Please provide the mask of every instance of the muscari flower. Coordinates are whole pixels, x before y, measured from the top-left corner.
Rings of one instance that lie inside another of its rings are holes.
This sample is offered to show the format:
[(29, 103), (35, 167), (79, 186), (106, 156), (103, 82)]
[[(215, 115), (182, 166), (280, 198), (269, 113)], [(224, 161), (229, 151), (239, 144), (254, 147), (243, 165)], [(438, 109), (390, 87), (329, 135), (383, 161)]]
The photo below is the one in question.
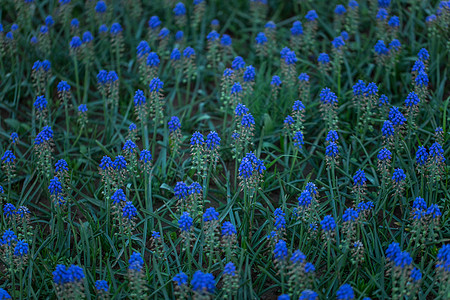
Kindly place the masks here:
[(318, 17), (318, 16), (315, 10), (310, 10), (310, 12), (309, 10), (305, 16), (305, 18), (309, 21), (313, 21), (317, 19)]
[(326, 215), (322, 221), (320, 222), (322, 229), (323, 230), (327, 232), (332, 231), (336, 228), (336, 224), (334, 218), (330, 215)]
[(188, 212), (183, 212), (183, 213), (178, 221), (179, 228), (180, 228), (182, 232), (186, 232), (191, 230), (193, 223), (193, 219), (190, 217)]
[(290, 28), (292, 36), (298, 36), (303, 34), (303, 32), (302, 23), (299, 21), (294, 21), (294, 22), (291, 29)]
[(138, 272), (141, 272), (144, 265), (144, 261), (140, 253), (134, 251), (130, 258), (128, 264), (129, 262), (129, 266), (128, 269), (131, 270)]
[(326, 53), (320, 53), (318, 57), (318, 62), (322, 64), (328, 64), (330, 61), (329, 55)]
[(255, 40), (256, 40), (256, 44), (262, 45), (266, 44), (268, 40), (266, 36), (263, 32), (259, 32), (256, 37)]
[(365, 174), (364, 170), (359, 169), (356, 173), (353, 178), (354, 181), (354, 185), (358, 185), (361, 186), (365, 184), (367, 180), (365, 176)]
[(279, 240), (276, 244), (273, 252), (274, 254), (274, 259), (277, 261), (282, 261), (286, 259), (288, 254), (288, 251), (286, 243), (284, 240)]
[(213, 294), (215, 290), (215, 281), (214, 276), (210, 273), (204, 273), (201, 271), (196, 271), (193, 276), (191, 283), (193, 291), (202, 294)]
[(352, 287), (348, 284), (344, 284), (338, 289), (337, 294), (337, 299), (340, 300), (350, 300), (355, 299), (354, 291), (353, 291)]
[(340, 4), (336, 6), (335, 11), (334, 9), (335, 14), (339, 15), (343, 15), (346, 11), (345, 7), (342, 5)]
[(107, 281), (103, 280), (97, 280), (94, 285), (96, 290), (100, 292), (108, 293), (109, 289), (109, 286)]

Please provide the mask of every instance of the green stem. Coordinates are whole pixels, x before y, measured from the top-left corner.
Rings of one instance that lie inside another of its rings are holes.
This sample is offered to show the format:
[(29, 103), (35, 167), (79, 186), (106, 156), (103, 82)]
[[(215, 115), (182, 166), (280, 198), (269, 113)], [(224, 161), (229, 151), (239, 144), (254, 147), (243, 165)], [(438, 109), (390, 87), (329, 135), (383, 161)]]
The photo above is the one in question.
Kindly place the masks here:
[(75, 74), (76, 80), (76, 85), (77, 97), (77, 101), (80, 101), (81, 97), (79, 81), (79, 76), (78, 63), (76, 55), (73, 55), (74, 67)]

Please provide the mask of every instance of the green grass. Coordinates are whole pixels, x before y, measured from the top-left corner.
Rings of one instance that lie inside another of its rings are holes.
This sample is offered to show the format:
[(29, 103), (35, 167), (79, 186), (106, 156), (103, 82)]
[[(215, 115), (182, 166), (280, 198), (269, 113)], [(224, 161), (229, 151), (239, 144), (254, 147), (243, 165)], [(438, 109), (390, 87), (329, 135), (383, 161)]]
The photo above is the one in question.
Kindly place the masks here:
[[(87, 300), (95, 297), (94, 281), (101, 279), (109, 281), (112, 299), (130, 298), (127, 274), (128, 260), (133, 250), (144, 256), (147, 297), (154, 299), (173, 298), (173, 276), (182, 270), (191, 278), (196, 269), (213, 273), (217, 283), (216, 298), (224, 297), (222, 270), (227, 261), (222, 253), (211, 264), (204, 250), (206, 240), (200, 215), (194, 219), (193, 239), (189, 253), (183, 250), (178, 221), (181, 215), (172, 191), (177, 181), (196, 182), (208, 187), (203, 200), (205, 208), (212, 206), (220, 213), (219, 220), (232, 222), (238, 229), (237, 244), (232, 257), (240, 275), (236, 299), (274, 299), (283, 292), (288, 293), (287, 277), (282, 279), (273, 261), (273, 243), (265, 237), (274, 229), (273, 211), (280, 206), (286, 214), (287, 224), (285, 239), (290, 251), (301, 250), (317, 269), (310, 288), (319, 293), (320, 299), (335, 298), (337, 289), (345, 283), (351, 283), (357, 298), (387, 299), (391, 296), (393, 283), (386, 271), (385, 250), (391, 242), (399, 242), (402, 251), (409, 251), (424, 276), (417, 299), (434, 299), (439, 296), (435, 266), (438, 248), (450, 241), (448, 163), (438, 182), (432, 183), (416, 172), (415, 153), (419, 145), (432, 146), (435, 127), (444, 128), (444, 157), (450, 158), (448, 135), (450, 93), (447, 79), (450, 68), (448, 34), (444, 29), (433, 33), (425, 23), (425, 17), (434, 12), (438, 1), (392, 1), (391, 13), (399, 16), (401, 25), (398, 35), (402, 48), (395, 65), (389, 70), (376, 63), (373, 48), (380, 33), (367, 1), (360, 1), (360, 21), (357, 34), (350, 36), (339, 75), (334, 69), (323, 77), (317, 67), (317, 54), (328, 52), (333, 61), (331, 41), (340, 33), (333, 29), (334, 8), (339, 1), (270, 1), (267, 17), (257, 22), (250, 12), (247, 1), (208, 1), (204, 18), (197, 30), (176, 27), (170, 1), (144, 1), (137, 17), (126, 1), (109, 1), (106, 25), (118, 22), (123, 26), (124, 49), (118, 61), (108, 35), (102, 40), (98, 33), (98, 23), (83, 1), (73, 1), (72, 16), (80, 20), (80, 33), (90, 29), (94, 36), (94, 55), (90, 64), (70, 57), (69, 44), (72, 36), (69, 25), (59, 23), (57, 1), (36, 1), (29, 20), (17, 14), (14, 1), (5, 0), (0, 7), (0, 19), (6, 33), (12, 23), (17, 22), (21, 28), (15, 34), (16, 48), (0, 57), (0, 154), (11, 148), (16, 156), (16, 175), (9, 183), (5, 170), (0, 175), (0, 184), (6, 189), (4, 203), (27, 206), (31, 211), (28, 261), (23, 270), (7, 268), (7, 261), (0, 257), (0, 286), (17, 299), (55, 298), (52, 273), (58, 263), (82, 265), (86, 277), (83, 283)], [(375, 111), (370, 121), (371, 127), (364, 132), (358, 129), (358, 117), (352, 101), (354, 84), (360, 79), (378, 84), (379, 94), (387, 94), (392, 106), (398, 106), (405, 112), (404, 100), (413, 87), (411, 71), (419, 50), (424, 47), (429, 51), (429, 98), (415, 118), (417, 127), (398, 139), (397, 148), (390, 147), (394, 157), (390, 168), (403, 168), (407, 176), (407, 185), (399, 197), (395, 197), (390, 183), (387, 191), (380, 193), (381, 177), (377, 169), (377, 155), (382, 146), (381, 126), (388, 116)], [(234, 127), (230, 110), (224, 122), (220, 84), (224, 68), (229, 66), (236, 55), (242, 56), (247, 64), (256, 67), (256, 78), (252, 94), (243, 100), (255, 118), (255, 129), (250, 150), (263, 160), (267, 169), (260, 187), (251, 199), (239, 186), (236, 171), (240, 161), (233, 158), (231, 137)], [(305, 143), (298, 153), (284, 132), (283, 123), (298, 95), (297, 83), (289, 89), (284, 82), (277, 100), (271, 98), (270, 82), (273, 75), (282, 75), (279, 51), (289, 44), (290, 28), (294, 19), (305, 23), (304, 14), (314, 8), (319, 16), (317, 36), (311, 53), (297, 52), (296, 75), (306, 71), (310, 76), (310, 96), (301, 99), (306, 108), (303, 132)], [(140, 150), (148, 143), (153, 156), (153, 167), (150, 177), (140, 173), (128, 178), (123, 187), (128, 200), (133, 202), (139, 212), (131, 235), (121, 234), (111, 215), (98, 168), (102, 156), (120, 156), (132, 121), (137, 124)], [(65, 214), (59, 214), (52, 202), (48, 191), (49, 179), (40, 175), (32, 142), (42, 127), (34, 115), (33, 103), (39, 95), (32, 83), (32, 65), (38, 60), (50, 59), (52, 67), (45, 94), (49, 104), (48, 120), (54, 132), (53, 164), (60, 159), (68, 161), (70, 194)], [(134, 109), (133, 97), (137, 88), (149, 95), (149, 88), (139, 77), (136, 48), (139, 42), (147, 39), (147, 20), (157, 14), (171, 33), (167, 56), (155, 44), (150, 45), (162, 58), (158, 76), (164, 83), (164, 123), (155, 125), (151, 119), (146, 122), (148, 134), (144, 134)], [(374, 213), (358, 225), (357, 231), (364, 248), (364, 261), (358, 265), (352, 264), (349, 250), (343, 247), (342, 214), (353, 202), (353, 176), (358, 169), (364, 169), (368, 178), (366, 199), (375, 202)], [(319, 189), (318, 206), (314, 214), (319, 220), (330, 213), (338, 224), (335, 240), (327, 243), (318, 236), (308, 236), (308, 225), (292, 216), (298, 197), (308, 182), (314, 182)], [(442, 214), (436, 237), (419, 247), (411, 241), (411, 202), (419, 195), (429, 204), (438, 204)], [(338, 165), (332, 170), (327, 168), (325, 156), (325, 138), (329, 129), (321, 116), (319, 94), (325, 86), (340, 96), (337, 110), (340, 156)], [(195, 130), (205, 134), (215, 130), (222, 139), (217, 168), (208, 170), (204, 179), (191, 170), (190, 139)], [(185, 34), (184, 46), (192, 46), (196, 52), (196, 77), (188, 82), (177, 82), (179, 70), (171, 65), (168, 57), (175, 44), (174, 33), (182, 29)], [(229, 34), (233, 39), (232, 52), (213, 69), (206, 59), (206, 39), (213, 17), (221, 21), (219, 33)], [(114, 70), (120, 75), (119, 108), (111, 114), (109, 126), (104, 116), (104, 101), (97, 87), (96, 76), (101, 69)], [(269, 19), (277, 23), (276, 50), (263, 60), (256, 55), (254, 39)], [(37, 36), (47, 14), (55, 17), (55, 24), (50, 30), (51, 50), (45, 53), (29, 43), (31, 36)], [(178, 116), (182, 124), (182, 145), (179, 154), (170, 151), (168, 122), (171, 116)], [(60, 80), (65, 80), (73, 87), (68, 109), (68, 132), (65, 107), (58, 102), (56, 86)], [(164, 239), (162, 258), (151, 245), (151, 232), (160, 231)], [(77, 121), (77, 106), (83, 103), (88, 105), (88, 123), (83, 130)], [(2, 215), (0, 233), (14, 226)], [(10, 145), (9, 136), (14, 130), (20, 135), (16, 146)], [(254, 214), (250, 225), (246, 213), (250, 205)], [(250, 226), (251, 235), (245, 236), (243, 229)], [(192, 15), (192, 4), (188, 3), (188, 16)]]

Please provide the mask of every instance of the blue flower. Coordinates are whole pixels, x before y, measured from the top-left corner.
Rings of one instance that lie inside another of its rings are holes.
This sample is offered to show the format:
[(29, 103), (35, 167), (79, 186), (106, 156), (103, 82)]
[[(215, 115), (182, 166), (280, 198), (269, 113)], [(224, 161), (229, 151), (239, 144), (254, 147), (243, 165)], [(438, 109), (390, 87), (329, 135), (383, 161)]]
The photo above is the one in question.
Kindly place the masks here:
[[(70, 91), (70, 87), (71, 88), (69, 84), (65, 81), (60, 81), (57, 86), (58, 93), (59, 92), (66, 92)], [(42, 95), (41, 97), (43, 97)]]
[(420, 70), (418, 73), (418, 74), (415, 79), (415, 85), (419, 87), (427, 87), (429, 82), (429, 79), (427, 74), (424, 70)]
[(329, 145), (326, 146), (326, 150), (325, 151), (326, 156), (333, 158), (337, 157), (339, 154), (339, 152), (337, 144), (333, 142), (330, 142)]
[(14, 216), (16, 212), (16, 209), (14, 205), (10, 203), (6, 203), (4, 206), (3, 211), (3, 213), (6, 218)]
[(176, 32), (175, 35), (175, 39), (176, 41), (180, 41), (182, 40), (184, 36), (184, 32), (180, 30)]
[(298, 77), (299, 81), (304, 82), (309, 82), (309, 75), (306, 73), (301, 73)]
[(149, 150), (145, 149), (143, 149), (140, 153), (140, 161), (141, 161), (146, 164), (150, 162), (151, 162), (152, 158), (151, 152)]
[(405, 180), (406, 178), (406, 174), (405, 174), (403, 169), (399, 168), (397, 169), (395, 169), (393, 173), (392, 180), (397, 183), (398, 183)]
[(305, 265), (305, 269), (304, 267), (305, 273), (310, 273), (315, 272), (315, 267), (312, 263), (308, 262)]
[(188, 195), (199, 194), (199, 196), (202, 192), (202, 186), (197, 182), (193, 182), (189, 187), (188, 193), (190, 194)]
[(38, 40), (36, 36), (32, 36), (30, 40), (30, 43), (34, 45), (38, 43)]
[(310, 10), (310, 12), (309, 10), (305, 16), (305, 18), (309, 21), (313, 21), (317, 19), (318, 17), (318, 16), (315, 10)]
[(291, 65), (296, 63), (298, 60), (294, 51), (289, 51), (285, 54), (284, 59), (284, 60), (287, 65)]
[(276, 24), (272, 21), (270, 21), (265, 24), (265, 28), (274, 29), (276, 29)]
[(248, 128), (252, 127), (255, 123), (255, 121), (252, 115), (253, 114), (248, 113), (243, 116), (241, 121), (241, 125)]
[(219, 147), (221, 139), (215, 131), (211, 131), (207, 136), (206, 141), (206, 145), (209, 150), (213, 150)]
[(289, 115), (285, 118), (284, 123), (288, 125), (293, 125), (295, 122), (293, 118), (291, 118), (293, 117)]
[(54, 178), (50, 180), (50, 183), (48, 189), (51, 195), (56, 196), (60, 195), (62, 192), (62, 185), (59, 179), (55, 176)]
[(411, 265), (412, 261), (412, 259), (409, 253), (407, 252), (399, 252), (394, 259), (394, 262), (395, 266), (402, 268), (403, 268), (406, 266), (407, 266)]
[(300, 21), (295, 21), (292, 26), (291, 30), (291, 34), (294, 36), (296, 36), (303, 35), (303, 31), (302, 24)]
[(45, 97), (46, 96), (38, 96), (35, 101), (34, 104), (34, 108), (35, 106), (36, 110), (41, 111), (41, 112), (47, 108), (47, 101)]
[(42, 25), (40, 28), (40, 33), (43, 34), (47, 34), (48, 32), (48, 27), (46, 25)]
[(235, 227), (231, 222), (227, 221), (225, 222), (224, 222), (222, 226), (221, 231), (222, 236), (229, 236), (236, 235), (237, 233), (237, 231)]
[(236, 277), (236, 266), (232, 263), (234, 262), (230, 262), (226, 264), (224, 268), (224, 274), (226, 274), (234, 277), (235, 275)]
[(405, 104), (407, 107), (411, 107), (416, 106), (419, 104), (420, 100), (416, 93), (412, 92), (410, 92), (405, 100)]
[(440, 217), (442, 214), (437, 204), (433, 204), (429, 206), (426, 212), (427, 215), (431, 215), (433, 219)]
[(185, 182), (180, 181), (182, 182), (177, 182), (174, 188), (174, 195), (179, 199), (186, 199), (186, 198), (189, 194), (189, 189)]
[(290, 257), (290, 262), (293, 264), (299, 264), (303, 263), (306, 259), (306, 256), (299, 250), (297, 250), (293, 252), (291, 258)]
[(29, 245), (23, 240), (19, 240), (16, 245), (14, 249), (14, 256), (19, 257), (23, 257), (23, 256), (28, 254), (29, 249)]
[(127, 202), (126, 200), (126, 196), (123, 191), (122, 189), (117, 189), (111, 197), (112, 201), (113, 199), (113, 204), (118, 204), (122, 202)]
[(367, 201), (369, 202), (360, 202), (357, 207), (357, 210), (358, 214), (364, 211), (366, 211), (370, 210), (374, 208), (374, 203), (371, 201)]
[(53, 278), (53, 282), (58, 285), (62, 285), (71, 281), (70, 276), (70, 275), (67, 271), (67, 267), (61, 264), (58, 264), (55, 269), (56, 270), (52, 272)]
[(158, 67), (160, 63), (160, 61), (159, 57), (156, 52), (150, 52), (147, 57), (147, 61), (146, 62), (147, 66), (154, 67)]
[(274, 256), (275, 260), (280, 261), (284, 260), (287, 258), (288, 252), (287, 246), (285, 241), (283, 240), (279, 240), (276, 244), (274, 250)]
[(181, 272), (174, 276), (172, 280), (179, 286), (187, 285), (188, 283), (188, 277), (185, 273)]
[(51, 27), (54, 23), (54, 21), (51, 15), (49, 15), (45, 18), (45, 22), (46, 26)]
[(422, 279), (422, 274), (420, 270), (416, 268), (414, 268), (411, 272), (410, 276), (412, 280), (416, 282)]
[(271, 82), (269, 83), (273, 86), (279, 86), (283, 83), (282, 82), (279, 76), (275, 75), (272, 78)]
[(116, 72), (114, 71), (109, 71), (107, 75), (107, 83), (111, 84), (117, 81), (118, 80), (118, 76)]
[[(107, 281), (103, 280), (97, 280), (95, 283), (95, 289), (98, 291), (108, 293), (109, 289), (109, 286)], [(103, 2), (102, 0), (101, 2)]]
[(349, 39), (349, 35), (346, 31), (342, 31), (340, 36), (341, 36), (344, 41), (348, 40)]
[(298, 202), (299, 206), (306, 207), (308, 207), (311, 203), (313, 198), (312, 197), (311, 192), (307, 190), (303, 190), (297, 200), (298, 200)]
[(248, 65), (250, 66), (247, 66), (244, 72), (243, 78), (244, 80), (244, 82), (254, 81), (255, 79), (255, 69), (252, 65)]
[(210, 207), (209, 209), (208, 207), (203, 215), (203, 220), (204, 222), (208, 222), (216, 220), (218, 220), (219, 214), (215, 209), (214, 207)]
[(143, 57), (151, 52), (151, 48), (147, 42), (145, 41), (141, 41), (138, 45), (136, 49), (137, 56), (138, 58), (142, 58)]
[(133, 153), (135, 148), (137, 148), (137, 145), (131, 140), (127, 140), (124, 145), (122, 150), (126, 151), (130, 151), (128, 152)]
[(57, 161), (55, 165), (55, 172), (57, 173), (61, 172), (68, 171), (68, 166), (67, 162), (63, 159), (61, 159)]
[(234, 82), (233, 86), (231, 88), (231, 92), (230, 90), (231, 95), (237, 94), (241, 92), (242, 92), (242, 87), (240, 83), (238, 82)]
[(379, 99), (379, 105), (380, 107), (384, 105), (385, 106), (389, 105), (389, 101), (388, 97), (384, 94), (382, 94)]
[(293, 137), (294, 145), (294, 146), (299, 147), (297, 148), (301, 149), (303, 144), (304, 144), (303, 137), (303, 135), (301, 131), (297, 131), (297, 133), (296, 131)]
[(375, 44), (374, 49), (376, 53), (376, 54), (381, 55), (387, 55), (389, 53), (389, 49), (386, 46), (384, 41), (382, 40), (377, 40), (379, 41)]
[(71, 273), (72, 282), (76, 282), (80, 281), (84, 278), (85, 278), (84, 272), (82, 268), (76, 265), (72, 265), (68, 267), (67, 271), (70, 275)]
[(123, 169), (126, 169), (127, 165), (127, 163), (124, 157), (120, 155), (116, 157), (113, 163), (113, 168), (117, 171), (119, 171)]
[(347, 208), (344, 213), (343, 216), (343, 221), (346, 222), (351, 222), (355, 221), (358, 217), (358, 212), (356, 211), (352, 208)]
[(192, 136), (190, 142), (190, 143), (192, 146), (197, 145), (203, 145), (204, 143), (204, 138), (202, 134), (200, 132), (196, 131)]
[(263, 33), (265, 32), (259, 32), (256, 37), (255, 40), (256, 40), (256, 44), (262, 45), (266, 44), (268, 40), (265, 34)]
[(378, 6), (381, 8), (389, 8), (391, 0), (378, 0)]
[(346, 8), (342, 5), (340, 4), (336, 6), (335, 11), (334, 9), (335, 14), (342, 15), (346, 12)]
[(120, 34), (123, 30), (123, 29), (119, 23), (113, 23), (111, 26), (110, 32), (112, 35), (116, 35)]
[(215, 19), (213, 19), (210, 24), (213, 26), (219, 26), (220, 24), (219, 20)]
[(157, 76), (157, 78), (153, 78), (150, 83), (149, 86), (151, 92), (158, 92), (163, 88), (164, 84), (163, 80), (162, 82)]
[(128, 264), (129, 262), (129, 266), (128, 269), (131, 270), (139, 272), (141, 272), (144, 265), (144, 261), (140, 253), (134, 251), (130, 258)]
[(299, 300), (317, 300), (318, 298), (318, 294), (315, 292), (311, 290), (304, 290), (300, 295)]
[(386, 148), (382, 148), (379, 152), (377, 156), (377, 158), (381, 161), (387, 160), (391, 160), (392, 159), (392, 155), (390, 151)]
[(321, 90), (320, 94), (319, 94), (321, 102), (324, 104), (329, 104), (333, 105), (338, 103), (338, 100), (336, 94), (333, 92), (327, 87), (325, 87), (325, 88)]
[(318, 57), (318, 62), (322, 64), (328, 64), (330, 61), (329, 55), (326, 53), (320, 53)]
[(100, 70), (97, 76), (97, 82), (99, 85), (103, 85), (107, 83), (107, 79), (108, 73), (106, 70)]
[(391, 27), (395, 27), (393, 28), (399, 27), (400, 23), (399, 17), (397, 16), (393, 16), (389, 19), (388, 24)]
[(292, 109), (294, 112), (297, 111), (303, 111), (305, 110), (305, 106), (304, 105), (300, 100), (296, 100), (293, 105)]
[(442, 147), (440, 143), (436, 142), (434, 143), (433, 143), (429, 150), (429, 155), (430, 159), (431, 159), (438, 163), (441, 163), (445, 161), (444, 152)]
[(195, 55), (195, 50), (191, 47), (186, 47), (183, 52), (183, 56), (187, 58), (189, 58)]
[(146, 103), (146, 98), (143, 91), (139, 89), (135, 92), (134, 99), (134, 103), (135, 107), (140, 107), (145, 105)]
[(425, 201), (422, 197), (416, 197), (413, 203), (412, 208), (415, 210), (425, 210), (427, 209), (427, 205)]
[(181, 123), (178, 117), (174, 116), (172, 116), (168, 123), (169, 132), (172, 133), (181, 128)]
[(103, 1), (98, 1), (95, 7), (95, 10), (96, 12), (101, 14), (106, 12), (107, 6), (105, 2)]
[(331, 231), (335, 229), (336, 227), (336, 223), (334, 219), (331, 215), (326, 215), (322, 221), (320, 222), (322, 229), (322, 230), (327, 231)]
[(390, 121), (388, 120), (384, 122), (382, 129), (382, 133), (384, 137), (389, 137), (394, 135), (394, 130), (393, 123)]
[(122, 216), (123, 218), (127, 218), (127, 219), (131, 220), (137, 216), (137, 210), (135, 206), (133, 205), (131, 201), (127, 201), (125, 204), (125, 205), (122, 210), (123, 215)]
[(399, 51), (401, 47), (401, 44), (399, 40), (397, 39), (393, 39), (389, 45), (389, 49), (392, 50)]
[(3, 300), (12, 299), (10, 295), (7, 291), (2, 288), (0, 288), (0, 299)]
[(178, 221), (179, 228), (180, 228), (182, 232), (186, 232), (191, 230), (193, 223), (193, 219), (190, 217), (188, 212), (183, 212), (179, 220)]
[(406, 119), (400, 111), (398, 107), (392, 107), (389, 112), (389, 119), (392, 123), (395, 126), (399, 126), (403, 125), (406, 121)]
[(356, 173), (353, 178), (354, 182), (354, 185), (358, 185), (361, 186), (365, 184), (367, 180), (365, 176), (365, 174), (364, 170), (359, 169)]
[(278, 296), (277, 300), (290, 300), (290, 296), (287, 294), (283, 294), (279, 296)]
[(176, 17), (177, 16), (182, 16), (186, 14), (186, 10), (185, 6), (182, 2), (178, 2), (175, 6), (175, 9), (174, 7), (173, 11)]
[(4, 154), (1, 159), (3, 163), (12, 164), (13, 164), (16, 158), (12, 151), (10, 150), (6, 150)]
[(426, 69), (424, 62), (421, 60), (416, 60), (413, 66), (412, 71), (413, 72), (417, 72), (417, 73), (421, 71), (425, 71), (425, 67)]
[(213, 42), (219, 39), (220, 35), (219, 33), (218, 33), (214, 30), (213, 30), (207, 35), (207, 39), (209, 42)]
[(227, 47), (231, 46), (232, 42), (232, 38), (229, 35), (225, 34), (224, 34), (221, 39), (220, 42), (221, 45), (225, 47)]
[(181, 54), (179, 50), (177, 49), (179, 48), (174, 48), (170, 56), (170, 59), (174, 61), (180, 60), (181, 58)]
[(158, 16), (152, 16), (148, 22), (149, 27), (152, 29), (154, 29), (160, 26), (161, 24), (161, 22)]
[(76, 28), (80, 27), (79, 26), (79, 22), (78, 19), (74, 18), (73, 20), (72, 18), (70, 25), (71, 23), (71, 27)]
[(336, 143), (338, 140), (339, 139), (337, 131), (333, 130), (331, 130), (327, 133), (326, 140), (328, 142), (332, 142)]
[(379, 10), (377, 14), (376, 17), (378, 20), (386, 20), (388, 16), (388, 13), (386, 9), (382, 8), (380, 9)]
[(333, 47), (338, 50), (345, 45), (345, 42), (342, 36), (339, 36), (335, 38), (332, 42)]
[(430, 56), (428, 52), (425, 48), (421, 48), (418, 53), (418, 56), (419, 60), (423, 61), (427, 61), (428, 60)]
[(201, 293), (210, 293), (210, 294), (214, 293), (215, 289), (215, 281), (214, 276), (210, 273), (204, 273), (201, 271), (196, 271), (193, 276), (191, 283), (193, 291)]
[(364, 91), (364, 95), (367, 97), (376, 95), (378, 91), (378, 86), (374, 83), (372, 82), (368, 84), (367, 85)]
[(100, 163), (99, 166), (102, 170), (105, 170), (113, 167), (113, 162), (110, 157), (106, 156), (102, 156), (104, 157), (102, 158)]
[(108, 27), (104, 24), (103, 24), (99, 26), (99, 33), (106, 33), (108, 31)]
[(436, 268), (443, 268), (446, 272), (450, 272), (450, 244), (446, 245), (444, 244), (439, 250), (437, 254), (437, 259), (438, 261), (436, 265)]
[(79, 48), (82, 44), (82, 40), (78, 36), (74, 36), (71, 41), (70, 43), (70, 47), (74, 49), (75, 49)]
[(240, 70), (240, 69), (244, 68), (245, 64), (245, 63), (244, 59), (240, 56), (236, 56), (232, 62), (232, 69), (236, 70)]
[(13, 243), (17, 241), (17, 237), (13, 231), (8, 229), (3, 233), (2, 239), (0, 241), (4, 244), (11, 246), (12, 244)]
[(434, 14), (427, 16), (425, 20), (426, 20), (426, 23), (430, 23), (436, 21), (437, 17), (435, 14)]
[(352, 287), (348, 284), (344, 284), (338, 289), (337, 294), (337, 299), (340, 300), (350, 300), (355, 299), (354, 291), (353, 291)]

